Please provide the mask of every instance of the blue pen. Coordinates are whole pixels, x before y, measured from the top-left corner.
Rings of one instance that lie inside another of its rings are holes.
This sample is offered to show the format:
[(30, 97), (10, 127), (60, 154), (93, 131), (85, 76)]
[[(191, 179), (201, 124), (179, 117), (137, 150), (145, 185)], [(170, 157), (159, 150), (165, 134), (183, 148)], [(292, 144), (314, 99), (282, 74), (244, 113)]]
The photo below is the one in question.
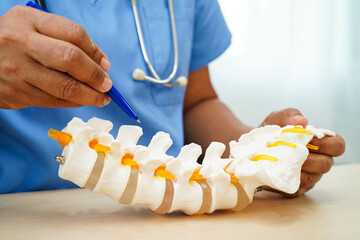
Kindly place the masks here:
[[(128, 103), (113, 85), (110, 90), (107, 93), (110, 98), (129, 116), (140, 123), (140, 121), (137, 115)], [(31, 1), (29, 1), (26, 5), (30, 7), (36, 8), (36, 9), (51, 13), (47, 10), (47, 9)]]

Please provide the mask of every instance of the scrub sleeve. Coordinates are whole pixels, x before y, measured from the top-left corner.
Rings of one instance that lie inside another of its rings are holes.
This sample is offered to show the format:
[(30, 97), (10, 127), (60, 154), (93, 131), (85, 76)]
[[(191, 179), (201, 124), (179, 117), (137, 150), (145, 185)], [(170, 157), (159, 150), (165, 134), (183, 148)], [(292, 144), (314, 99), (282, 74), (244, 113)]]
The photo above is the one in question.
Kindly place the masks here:
[(196, 15), (194, 29), (194, 36), (191, 59), (190, 66), (190, 72), (204, 67), (214, 60), (219, 56), (227, 49), (231, 42), (231, 34), (227, 26), (223, 16), (221, 12), (219, 4), (216, 0), (201, 0), (196, 2)]

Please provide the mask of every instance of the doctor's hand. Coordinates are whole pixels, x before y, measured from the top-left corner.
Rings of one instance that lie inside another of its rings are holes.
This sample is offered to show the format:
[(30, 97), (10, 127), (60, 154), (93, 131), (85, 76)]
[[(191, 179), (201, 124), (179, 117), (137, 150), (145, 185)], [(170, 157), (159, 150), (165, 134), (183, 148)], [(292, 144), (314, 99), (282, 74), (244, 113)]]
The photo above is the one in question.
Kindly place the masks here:
[(106, 72), (109, 68), (110, 64), (106, 56), (96, 45), (81, 26), (71, 20), (24, 6), (16, 6), (0, 17), (0, 108), (11, 109), (18, 109), (31, 106), (52, 107), (74, 107), (89, 105), (101, 107), (109, 103), (110, 99), (105, 93), (111, 88), (112, 83)]
[[(302, 195), (309, 190), (321, 179), (322, 175), (330, 170), (334, 162), (333, 157), (339, 156), (343, 154), (345, 150), (345, 144), (344, 139), (339, 135), (333, 136), (335, 137), (327, 136), (321, 139), (314, 137), (310, 143), (319, 147), (319, 150), (310, 150), (308, 157), (302, 166), (301, 175), (301, 181), (300, 186), (297, 192), (293, 194), (289, 194), (281, 192), (284, 196), (291, 197), (296, 197)], [(273, 112), (265, 119), (261, 126), (270, 125), (278, 125), (281, 127), (288, 125), (301, 125), (305, 128), (308, 123), (307, 119), (296, 109), (289, 109)], [(266, 190), (277, 191), (268, 187), (264, 187)]]

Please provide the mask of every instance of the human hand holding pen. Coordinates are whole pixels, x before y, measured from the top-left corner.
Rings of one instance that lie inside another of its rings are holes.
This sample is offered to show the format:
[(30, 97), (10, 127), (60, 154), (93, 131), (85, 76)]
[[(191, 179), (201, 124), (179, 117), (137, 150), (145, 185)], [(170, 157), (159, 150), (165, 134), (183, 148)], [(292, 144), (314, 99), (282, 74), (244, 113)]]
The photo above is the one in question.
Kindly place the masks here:
[(110, 64), (105, 55), (93, 42), (84, 29), (78, 24), (68, 19), (55, 15), (46, 13), (39, 10), (23, 6), (17, 6), (10, 9), (7, 13), (0, 17), (0, 108), (11, 109), (18, 109), (31, 106), (52, 107), (76, 107), (88, 105), (101, 107), (109, 103), (110, 99), (105, 93), (111, 88), (112, 83), (105, 71), (109, 69)]

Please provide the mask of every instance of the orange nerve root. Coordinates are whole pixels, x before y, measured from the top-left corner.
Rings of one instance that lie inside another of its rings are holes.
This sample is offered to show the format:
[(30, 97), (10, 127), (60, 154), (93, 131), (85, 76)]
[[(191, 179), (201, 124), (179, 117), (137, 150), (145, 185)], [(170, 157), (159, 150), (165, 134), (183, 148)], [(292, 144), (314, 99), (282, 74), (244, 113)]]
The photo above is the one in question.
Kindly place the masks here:
[(174, 180), (175, 178), (175, 176), (170, 173), (171, 172), (166, 171), (164, 166), (162, 166), (158, 167), (154, 172), (154, 176), (155, 175), (159, 177), (165, 178), (170, 180)]
[(134, 156), (134, 155), (128, 153), (126, 154), (122, 157), (121, 164), (133, 167), (137, 169), (138, 171), (139, 169), (139, 167), (136, 161), (133, 160)]
[(284, 141), (277, 141), (272, 144), (267, 146), (268, 148), (277, 146), (282, 145), (294, 148), (298, 147), (296, 146), (298, 145)]
[(203, 175), (199, 174), (199, 172), (201, 168), (197, 168), (199, 169), (196, 169), (191, 177), (190, 176), (189, 183), (190, 181), (194, 181), (198, 180), (203, 179)]
[(316, 150), (320, 149), (319, 148), (319, 147), (315, 145), (313, 145), (309, 143), (305, 146), (309, 149)]
[(273, 161), (275, 162), (279, 160), (275, 157), (267, 155), (259, 155), (254, 158), (250, 160), (254, 161), (265, 160)]
[[(288, 129), (283, 130), (281, 134), (288, 132), (297, 133), (312, 135), (312, 133), (301, 127), (297, 127), (298, 126)], [(317, 150), (319, 149), (318, 146), (310, 144), (307, 144), (306, 147), (313, 150)]]
[(235, 177), (234, 173), (230, 173), (226, 171), (228, 170), (226, 170), (230, 165), (233, 161), (231, 161), (231, 163), (230, 161), (224, 169), (225, 172), (230, 175), (231, 179), (231, 182), (239, 182), (239, 179), (236, 177)]
[(89, 142), (89, 147), (95, 150), (96, 152), (101, 153), (105, 155), (105, 152), (112, 150), (111, 149), (110, 147), (102, 145), (103, 144), (99, 144), (97, 139), (94, 139)]
[(233, 174), (235, 173), (229, 173), (225, 170), (227, 169), (224, 169), (225, 172), (230, 175), (231, 179), (231, 182), (239, 182), (239, 179)]
[(296, 127), (285, 129), (283, 130), (281, 134), (289, 132), (293, 133), (297, 133), (304, 134), (312, 135), (312, 133), (301, 127), (297, 127), (296, 125)]
[(62, 148), (63, 148), (67, 145), (72, 141), (72, 136), (68, 134), (64, 133), (63, 132), (52, 129), (51, 128), (48, 132), (48, 136), (53, 139), (59, 142)]

